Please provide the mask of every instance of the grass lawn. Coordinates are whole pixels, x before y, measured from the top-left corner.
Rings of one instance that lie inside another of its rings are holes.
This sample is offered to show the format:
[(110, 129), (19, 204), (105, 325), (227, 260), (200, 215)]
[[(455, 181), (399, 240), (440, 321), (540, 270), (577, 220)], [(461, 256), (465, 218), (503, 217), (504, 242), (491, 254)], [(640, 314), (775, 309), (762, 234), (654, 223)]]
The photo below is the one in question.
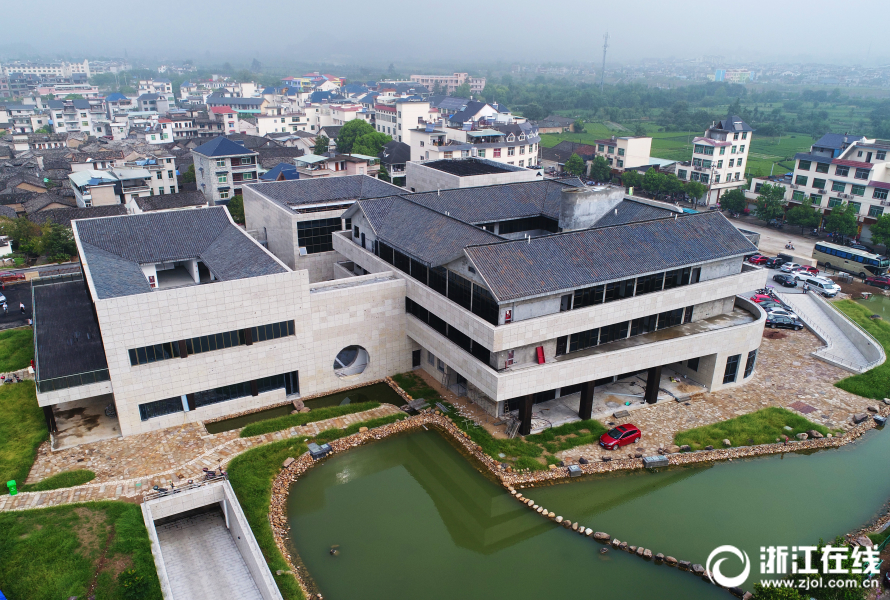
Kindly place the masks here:
[[(828, 429), (786, 409), (777, 407), (768, 407), (752, 413), (709, 425), (679, 432), (675, 435), (674, 442), (678, 446), (689, 445), (693, 450), (702, 449), (709, 445), (715, 448), (723, 448), (723, 439), (729, 439), (733, 447), (774, 443), (777, 438), (786, 435), (793, 440), (798, 433), (815, 430), (824, 435), (829, 433)], [(792, 431), (783, 430), (785, 426), (791, 427)]]
[(343, 429), (337, 428), (331, 428), (320, 432), (315, 436), (314, 441), (320, 444), (326, 443), (358, 432), (360, 428), (365, 427), (371, 429), (402, 420), (408, 417), (406, 413), (390, 415), (353, 424)]
[(0, 373), (14, 371), (27, 368), (34, 357), (33, 330), (29, 327), (0, 331)]
[(21, 383), (4, 385), (0, 386), (0, 494), (8, 493), (6, 482), (13, 479), (20, 484), (24, 482), (35, 459), (38, 446), (49, 437), (42, 410), (37, 403), (34, 381), (26, 381)]
[[(836, 386), (851, 393), (868, 398), (881, 399), (890, 396), (890, 358), (882, 364), (864, 373), (848, 377), (836, 383)], [(832, 305), (876, 338), (883, 347), (886, 354), (890, 357), (890, 322), (880, 319), (870, 319), (871, 310), (851, 300), (840, 300)]]
[[(31, 600), (57, 600), (72, 597), (86, 598), (91, 593), (98, 600), (116, 600), (125, 598), (119, 577), (122, 572), (136, 571), (130, 577), (142, 579), (136, 585), (142, 588), (141, 599), (160, 600), (162, 596), (149, 541), (139, 506), (123, 502), (103, 501), (31, 510), (0, 513), (0, 588), (8, 598), (27, 598)], [(89, 591), (97, 572), (96, 587)]]
[(44, 491), (71, 487), (84, 484), (96, 478), (95, 473), (89, 470), (73, 470), (56, 474), (37, 483), (18, 486), (19, 491), (29, 492)]
[(313, 409), (309, 412), (294, 414), (269, 419), (250, 424), (244, 427), (239, 436), (243, 438), (278, 431), (318, 421), (373, 409), (379, 407), (380, 403), (374, 401)]
[[(595, 420), (580, 421), (549, 429), (537, 434), (509, 439), (496, 438), (483, 428), (457, 418), (452, 410), (454, 424), (469, 435), (470, 439), (481, 446), (483, 451), (495, 460), (511, 464), (517, 469), (546, 470), (549, 464), (557, 462), (552, 455), (557, 452), (585, 444), (596, 443), (601, 434), (607, 430), (601, 423)], [(440, 402), (447, 407), (452, 407), (442, 397), (421, 378), (415, 374), (410, 372), (396, 375), (392, 378), (413, 398), (424, 398), (432, 404)]]
[(890, 526), (881, 532), (873, 533), (869, 533), (868, 536), (875, 544), (879, 545), (885, 541), (890, 535)]

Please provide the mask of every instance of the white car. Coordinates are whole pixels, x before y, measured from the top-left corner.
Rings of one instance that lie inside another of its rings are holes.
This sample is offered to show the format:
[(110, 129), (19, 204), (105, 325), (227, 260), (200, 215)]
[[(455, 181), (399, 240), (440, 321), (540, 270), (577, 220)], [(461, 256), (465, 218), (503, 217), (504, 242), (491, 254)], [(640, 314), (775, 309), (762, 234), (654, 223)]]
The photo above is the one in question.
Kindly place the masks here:
[(802, 266), (803, 265), (801, 265), (797, 263), (785, 263), (781, 266), (780, 270), (783, 272), (789, 273), (793, 271), (793, 270)]
[(796, 320), (800, 318), (794, 313), (788, 310), (779, 308), (775, 308), (775, 309), (767, 311), (769, 315), (788, 317)]

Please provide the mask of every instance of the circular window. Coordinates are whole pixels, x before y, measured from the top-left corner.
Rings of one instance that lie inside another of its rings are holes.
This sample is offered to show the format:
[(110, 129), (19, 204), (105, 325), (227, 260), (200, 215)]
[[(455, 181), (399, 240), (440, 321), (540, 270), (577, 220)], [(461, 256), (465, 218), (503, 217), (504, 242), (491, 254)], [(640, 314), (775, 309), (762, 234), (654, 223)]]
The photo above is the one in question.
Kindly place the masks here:
[(342, 349), (337, 355), (334, 361), (333, 366), (334, 371), (337, 376), (343, 378), (357, 375), (363, 373), (367, 366), (369, 361), (369, 354), (363, 347), (354, 345)]

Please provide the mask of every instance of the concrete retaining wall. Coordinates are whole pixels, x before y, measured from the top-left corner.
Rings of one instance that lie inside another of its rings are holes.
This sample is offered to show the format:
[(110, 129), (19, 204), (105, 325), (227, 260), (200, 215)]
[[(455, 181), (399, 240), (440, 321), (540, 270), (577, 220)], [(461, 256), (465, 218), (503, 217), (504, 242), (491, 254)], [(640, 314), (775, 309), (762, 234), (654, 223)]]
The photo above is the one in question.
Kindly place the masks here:
[(856, 349), (860, 351), (872, 367), (882, 364), (886, 358), (883, 348), (871, 335), (835, 308), (831, 303), (824, 300), (819, 295), (814, 293), (812, 297), (831, 321), (844, 333)]

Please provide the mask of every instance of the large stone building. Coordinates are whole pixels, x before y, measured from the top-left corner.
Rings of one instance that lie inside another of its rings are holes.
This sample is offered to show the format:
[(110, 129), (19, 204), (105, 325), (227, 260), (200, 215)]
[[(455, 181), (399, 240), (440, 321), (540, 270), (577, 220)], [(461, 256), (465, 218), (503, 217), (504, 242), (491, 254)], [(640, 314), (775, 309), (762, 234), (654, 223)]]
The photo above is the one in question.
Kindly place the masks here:
[(755, 248), (721, 213), (686, 214), (671, 205), (627, 196), (620, 190), (549, 180), (411, 194), (366, 176), (256, 184), (245, 187), (245, 210), (249, 228), (265, 227), (264, 237), (238, 229), (222, 206), (73, 221), (73, 230), (82, 264), (83, 281), (36, 280), (34, 292), (38, 400), (53, 428), (53, 406), (75, 401), (114, 405), (123, 436), (280, 404), (301, 396), (329, 392), (421, 367), (495, 416), (517, 411), (520, 434), (530, 432), (533, 404), (559, 397), (578, 402), (578, 417), (590, 418), (595, 387), (632, 375), (645, 374), (645, 400), (656, 402), (663, 366), (712, 390), (743, 384), (753, 373), (765, 318), (760, 307), (737, 295), (764, 285), (766, 271), (742, 262)]

